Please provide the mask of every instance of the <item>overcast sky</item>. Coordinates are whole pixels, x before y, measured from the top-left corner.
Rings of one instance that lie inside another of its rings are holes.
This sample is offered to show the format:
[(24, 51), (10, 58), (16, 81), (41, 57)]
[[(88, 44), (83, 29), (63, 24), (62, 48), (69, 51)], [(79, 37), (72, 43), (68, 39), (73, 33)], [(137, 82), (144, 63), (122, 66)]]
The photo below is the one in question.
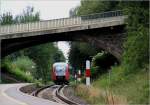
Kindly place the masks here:
[[(33, 6), (35, 11), (39, 11), (40, 13), (40, 18), (43, 20), (47, 20), (59, 18), (69, 17), (69, 11), (70, 9), (75, 7), (79, 5), (80, 5), (80, 0), (0, 0), (0, 13), (11, 12), (14, 16), (22, 13), (24, 9), (28, 6)], [(59, 42), (58, 45), (58, 46), (64, 53), (65, 57), (67, 57), (67, 54), (69, 50), (69, 45), (67, 43), (63, 42)]]

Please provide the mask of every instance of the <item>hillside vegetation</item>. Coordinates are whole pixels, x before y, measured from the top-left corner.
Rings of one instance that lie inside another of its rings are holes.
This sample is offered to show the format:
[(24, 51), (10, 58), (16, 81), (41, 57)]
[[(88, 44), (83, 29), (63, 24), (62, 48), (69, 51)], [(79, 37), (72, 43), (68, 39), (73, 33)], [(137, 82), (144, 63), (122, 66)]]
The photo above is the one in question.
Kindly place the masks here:
[[(95, 55), (92, 59), (92, 63), (95, 65), (92, 65), (92, 77), (97, 77), (98, 75), (98, 79), (96, 78), (93, 82), (91, 87), (87, 87), (83, 85), (80, 85), (76, 87), (77, 95), (83, 98), (92, 104), (149, 104), (149, 85), (148, 81), (149, 59), (149, 30), (148, 32), (149, 26), (149, 1), (99, 1), (81, 0), (81, 5), (75, 8), (70, 11), (71, 16), (79, 15), (85, 15), (89, 14), (115, 10), (123, 10), (124, 15), (128, 15), (128, 19), (126, 21), (126, 31), (127, 37), (124, 43), (124, 51), (122, 55), (121, 64), (119, 65), (113, 65), (109, 68), (106, 70), (107, 69), (102, 69), (103, 65), (99, 62), (104, 62), (104, 58), (105, 54), (103, 54)], [(72, 46), (75, 46), (73, 45), (70, 47), (73, 49), (70, 51), (77, 51)], [(81, 59), (82, 60), (79, 56), (75, 58), (79, 60)], [(79, 50), (79, 52), (85, 52), (80, 50)], [(75, 54), (77, 53), (73, 53), (71, 54)], [(106, 63), (107, 64), (108, 60)], [(87, 89), (84, 88), (86, 87)], [(92, 91), (94, 92), (89, 92)]]

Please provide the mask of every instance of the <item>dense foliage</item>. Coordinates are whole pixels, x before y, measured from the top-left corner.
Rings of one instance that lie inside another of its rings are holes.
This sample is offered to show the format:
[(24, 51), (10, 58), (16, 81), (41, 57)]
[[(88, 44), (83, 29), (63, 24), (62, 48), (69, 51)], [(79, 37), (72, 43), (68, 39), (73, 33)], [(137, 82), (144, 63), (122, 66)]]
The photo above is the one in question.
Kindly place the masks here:
[[(74, 68), (76, 69), (80, 69), (84, 70), (85, 68), (85, 61), (88, 60), (92, 61), (92, 57), (96, 55), (97, 53), (102, 52), (101, 49), (99, 49), (95, 47), (88, 43), (80, 44), (82, 43), (71, 43), (70, 46), (71, 46), (70, 49), (71, 49), (69, 55), (69, 61)], [(77, 7), (70, 10), (70, 15), (71, 17), (74, 16), (89, 15), (87, 14), (98, 13), (108, 11), (112, 11), (118, 9), (117, 7), (118, 7), (119, 2), (117, 1), (113, 2), (107, 1), (103, 1), (95, 0), (97, 1), (85, 0), (81, 0), (81, 5)], [(93, 78), (95, 74), (99, 75), (100, 72), (96, 72), (98, 69), (103, 68), (103, 64), (108, 66), (108, 68), (105, 67), (105, 69), (101, 69), (101, 71), (105, 72), (111, 65), (108, 65), (106, 64), (109, 59), (107, 59), (106, 58), (105, 63), (101, 64), (99, 63), (98, 65), (98, 63), (94, 66), (92, 68), (92, 73), (93, 77), (92, 75)], [(105, 56), (108, 56), (104, 54), (105, 55), (102, 55), (95, 58), (100, 59), (104, 57), (105, 59)], [(95, 60), (92, 62), (96, 62), (96, 60)], [(111, 62), (117, 62), (115, 61), (117, 60), (113, 61)], [(109, 56), (112, 57), (112, 55)], [(100, 67), (101, 65), (102, 67)]]
[[(21, 56), (17, 57), (12, 63), (12, 66), (15, 67), (17, 67), (21, 70), (25, 72), (33, 72), (34, 70), (35, 65), (36, 66), (34, 62), (27, 56)], [(7, 59), (9, 59), (8, 57)]]
[[(145, 67), (146, 66), (144, 65), (149, 63), (149, 50), (148, 52), (149, 46), (149, 30), (148, 26), (149, 22), (149, 3), (145, 1), (140, 1), (136, 2), (129, 2), (127, 7), (126, 5), (125, 7), (125, 11), (128, 15), (129, 17), (127, 21), (128, 25), (127, 26), (127, 33), (128, 37), (127, 38), (127, 42), (124, 43), (125, 47), (123, 57), (123, 64), (125, 68), (126, 71), (131, 72), (129, 71), (133, 72), (136, 71), (141, 68)], [(125, 5), (124, 3), (123, 5)]]
[[(1, 66), (2, 71), (1, 69), (2, 75), (3, 73), (8, 75), (12, 78), (16, 79), (16, 81), (21, 82), (33, 82), (35, 81), (34, 77), (30, 74), (31, 70), (30, 72), (27, 68), (33, 69), (32, 70), (35, 68), (32, 68), (33, 61), (27, 57), (23, 56), (24, 57), (19, 57), (14, 61), (10, 60), (11, 58), (11, 56), (8, 56), (4, 59), (3, 60)], [(5, 81), (9, 81), (8, 82), (11, 80), (5, 80), (2, 78), (3, 81), (1, 82)], [(26, 65), (25, 62), (27, 63)], [(28, 65), (28, 66), (26, 66), (27, 65)], [(29, 67), (28, 67), (29, 66), (31, 66)]]
[[(127, 24), (126, 29), (127, 27), (127, 40), (124, 44), (124, 52), (122, 57), (122, 61), (121, 61), (123, 66), (126, 71), (134, 71), (140, 68), (144, 67), (144, 65), (148, 63), (149, 54), (148, 49), (148, 43), (149, 39), (148, 36), (149, 32), (148, 28), (149, 22), (149, 2), (147, 1), (105, 1), (101, 1), (81, 0), (81, 5), (75, 8), (74, 8), (70, 11), (70, 15), (73, 16), (77, 15), (77, 16), (90, 14), (93, 13), (98, 13), (107, 11), (118, 10), (123, 10), (124, 12), (124, 14), (128, 15), (128, 19), (126, 20)], [(75, 50), (76, 48), (71, 45), (71, 51), (78, 52), (84, 52), (85, 49), (80, 49), (79, 51)], [(75, 58), (79, 60), (80, 61), (82, 61), (82, 57)], [(74, 56), (78, 56), (77, 53), (74, 53)]]
[(39, 13), (40, 12), (34, 12), (34, 8), (32, 7), (27, 7), (26, 10), (25, 9), (21, 15), (18, 15), (14, 17), (10, 12), (4, 13), (0, 16), (0, 24), (3, 25), (9, 24), (22, 23), (30, 22), (39, 21), (40, 20)]
[[(71, 16), (79, 15), (83, 15), (100, 12), (115, 10), (123, 10), (124, 14), (128, 16), (128, 18), (126, 21), (126, 32), (127, 36), (125, 41), (124, 44), (124, 50), (121, 61), (121, 65), (112, 67), (110, 71), (108, 73), (101, 75), (101, 77), (93, 83), (94, 87), (101, 89), (105, 91), (105, 89), (108, 96), (103, 98), (107, 98), (108, 98), (108, 102), (107, 99), (103, 99), (104, 103), (101, 102), (103, 101), (97, 101), (101, 99), (102, 99), (100, 96), (94, 97), (92, 101), (87, 100), (93, 104), (128, 104), (149, 104), (149, 85), (148, 81), (149, 59), (149, 27), (149, 1), (101, 1), (95, 0), (97, 1), (85, 0), (81, 0), (81, 5), (71, 10)], [(95, 68), (93, 69), (92, 73), (97, 74), (98, 70), (100, 71), (101, 70), (100, 65), (101, 61), (98, 61), (103, 58), (103, 54), (97, 54), (93, 59), (93, 65), (91, 65)], [(83, 98), (89, 94), (87, 92), (83, 93), (83, 95), (81, 91), (80, 94)], [(111, 97), (111, 100), (113, 97), (113, 103), (112, 102), (112, 101), (109, 103)], [(90, 98), (89, 96), (86, 100)], [(96, 98), (100, 98), (100, 99), (96, 99)]]
[(80, 6), (76, 7), (77, 8), (73, 8), (70, 10), (70, 14), (71, 16), (75, 16), (78, 15), (76, 16), (86, 15), (90, 14), (103, 12), (110, 11), (118, 10), (120, 6), (120, 2), (119, 1), (115, 1), (111, 2), (113, 1), (108, 1), (94, 0), (95, 1), (89, 0), (81, 0), (81, 2)]
[(103, 52), (99, 53), (98, 53), (92, 58), (91, 71), (91, 75), (92, 79), (94, 79), (103, 74), (107, 72), (111, 69), (112, 66), (116, 66), (118, 63), (119, 65), (119, 63), (115, 57), (110, 54), (106, 52), (101, 51)]
[(87, 43), (72, 42), (73, 43), (70, 43), (71, 48), (70, 46), (69, 58), (69, 62), (72, 66), (74, 70), (80, 70), (78, 69), (82, 70), (82, 73), (85, 69), (85, 64), (86, 60), (90, 60), (92, 59), (92, 55), (93, 57), (97, 52), (98, 54), (98, 49), (95, 47)]
[(52, 64), (57, 61), (65, 61), (65, 59), (62, 53), (57, 47), (52, 44), (54, 43), (46, 43), (48, 44), (44, 44), (32, 47), (25, 49), (25, 55), (30, 57), (36, 64), (36, 69), (35, 69), (33, 74), (36, 79), (40, 79), (41, 78), (45, 84), (48, 81), (50, 81), (50, 75), (51, 71), (50, 73), (52, 66)]

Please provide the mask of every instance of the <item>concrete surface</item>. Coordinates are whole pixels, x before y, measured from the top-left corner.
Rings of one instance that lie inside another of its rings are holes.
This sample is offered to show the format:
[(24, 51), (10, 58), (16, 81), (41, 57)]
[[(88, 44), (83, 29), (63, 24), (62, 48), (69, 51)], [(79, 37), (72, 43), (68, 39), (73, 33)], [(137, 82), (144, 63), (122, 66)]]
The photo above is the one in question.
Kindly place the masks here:
[[(19, 38), (23, 37), (36, 36), (49, 34), (59, 33), (75, 31), (82, 30), (92, 29), (96, 28), (109, 27), (121, 25), (123, 25), (126, 23), (124, 22), (127, 17), (125, 16), (115, 16), (117, 17), (112, 17), (100, 19), (95, 19), (88, 21), (82, 21), (82, 23), (80, 18), (80, 22), (75, 24), (74, 24), (72, 20), (71, 23), (68, 25), (65, 24), (62, 26), (58, 24), (58, 26), (52, 27), (49, 26), (51, 25), (48, 25), (52, 23), (47, 24), (48, 22), (52, 22), (51, 21), (39, 22), (38, 24), (40, 25), (36, 25), (35, 23), (22, 24), (18, 25), (11, 25), (1, 26), (0, 29), (0, 39), (4, 39)], [(26, 29), (26, 25), (29, 26), (31, 26)], [(53, 24), (52, 26), (54, 26)]]
[(63, 104), (58, 104), (58, 103), (47, 100), (32, 96), (26, 94), (21, 92), (19, 89), (19, 88), (23, 86), (28, 85), (28, 84), (21, 83), (19, 84), (0, 84), (0, 105), (61, 105)]

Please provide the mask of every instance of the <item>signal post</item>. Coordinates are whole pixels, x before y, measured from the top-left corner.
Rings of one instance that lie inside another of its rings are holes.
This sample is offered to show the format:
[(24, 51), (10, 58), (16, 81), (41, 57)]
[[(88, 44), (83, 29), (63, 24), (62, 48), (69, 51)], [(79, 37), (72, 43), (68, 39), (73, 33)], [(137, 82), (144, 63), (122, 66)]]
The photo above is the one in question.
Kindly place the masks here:
[(91, 76), (90, 71), (90, 61), (88, 60), (86, 60), (86, 85), (89, 86), (90, 86), (90, 74)]

